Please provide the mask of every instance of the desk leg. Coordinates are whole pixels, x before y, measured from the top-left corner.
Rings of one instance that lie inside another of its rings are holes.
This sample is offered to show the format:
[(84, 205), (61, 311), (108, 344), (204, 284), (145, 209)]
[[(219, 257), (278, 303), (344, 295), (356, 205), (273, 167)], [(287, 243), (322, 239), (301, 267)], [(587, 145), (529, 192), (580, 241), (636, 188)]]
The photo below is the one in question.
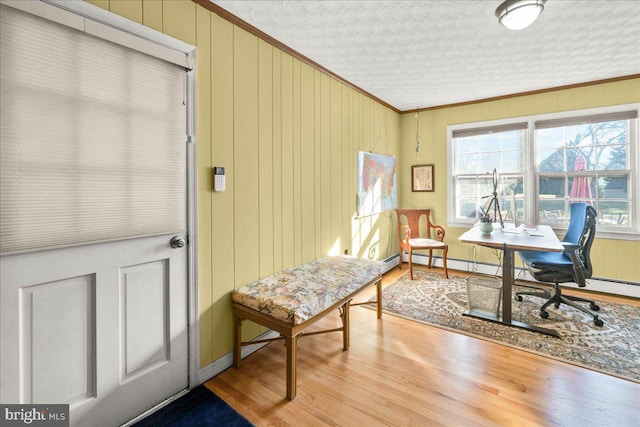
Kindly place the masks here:
[(511, 324), (512, 318), (512, 311), (511, 307), (512, 299), (512, 288), (514, 281), (514, 251), (505, 247), (503, 251), (502, 287), (502, 321), (507, 324)]

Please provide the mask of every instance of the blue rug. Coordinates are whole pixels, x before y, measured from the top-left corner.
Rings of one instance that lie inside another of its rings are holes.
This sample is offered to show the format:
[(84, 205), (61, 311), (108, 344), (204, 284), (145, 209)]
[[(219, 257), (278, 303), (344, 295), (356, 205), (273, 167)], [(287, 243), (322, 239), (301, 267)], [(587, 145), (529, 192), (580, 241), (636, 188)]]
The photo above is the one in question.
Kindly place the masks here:
[(214, 426), (237, 427), (249, 427), (253, 426), (248, 420), (238, 413), (219, 397), (202, 385), (200, 385), (185, 395), (135, 424), (134, 427), (155, 427), (162, 426), (181, 427)]

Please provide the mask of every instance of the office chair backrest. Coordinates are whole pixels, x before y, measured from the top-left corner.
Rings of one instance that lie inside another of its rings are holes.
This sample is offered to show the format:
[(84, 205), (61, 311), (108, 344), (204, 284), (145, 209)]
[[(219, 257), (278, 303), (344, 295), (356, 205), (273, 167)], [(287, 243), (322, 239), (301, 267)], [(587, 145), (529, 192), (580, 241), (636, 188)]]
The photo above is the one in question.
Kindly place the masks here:
[(584, 267), (585, 278), (592, 277), (592, 264), (590, 260), (590, 252), (593, 241), (595, 237), (596, 227), (596, 218), (597, 214), (595, 210), (591, 205), (584, 203), (573, 203), (571, 206), (571, 213), (569, 227), (563, 239), (563, 242), (571, 243), (580, 245), (579, 255)]

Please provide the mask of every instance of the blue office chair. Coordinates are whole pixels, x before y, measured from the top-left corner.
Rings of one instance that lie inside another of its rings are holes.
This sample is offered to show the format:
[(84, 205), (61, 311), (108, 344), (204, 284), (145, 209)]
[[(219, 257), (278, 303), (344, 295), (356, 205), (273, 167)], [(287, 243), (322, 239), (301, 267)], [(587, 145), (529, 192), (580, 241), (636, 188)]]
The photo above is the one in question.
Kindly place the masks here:
[(553, 283), (553, 293), (541, 289), (537, 292), (523, 291), (516, 293), (516, 300), (522, 301), (522, 295), (532, 295), (549, 299), (540, 308), (542, 318), (548, 318), (549, 314), (545, 309), (552, 304), (557, 308), (563, 303), (582, 311), (592, 316), (596, 326), (603, 326), (603, 321), (594, 313), (575, 302), (588, 302), (591, 310), (597, 311), (601, 308), (592, 300), (562, 294), (559, 283), (575, 282), (581, 287), (586, 287), (586, 279), (592, 277), (592, 264), (590, 260), (590, 251), (595, 235), (597, 213), (593, 207), (585, 203), (572, 203), (569, 227), (562, 242), (565, 247), (565, 252), (548, 252), (520, 251), (519, 254), (525, 265), (535, 279), (542, 282)]

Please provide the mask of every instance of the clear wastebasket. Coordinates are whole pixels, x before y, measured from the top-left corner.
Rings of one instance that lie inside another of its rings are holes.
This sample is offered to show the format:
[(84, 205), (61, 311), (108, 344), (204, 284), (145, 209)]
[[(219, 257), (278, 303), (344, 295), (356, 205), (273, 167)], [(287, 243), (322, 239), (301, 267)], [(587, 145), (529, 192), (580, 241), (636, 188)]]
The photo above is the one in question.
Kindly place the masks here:
[(468, 299), (468, 306), (469, 312), (494, 316), (497, 316), (499, 311), (502, 292), (502, 284), (500, 279), (496, 278), (488, 277), (469, 276), (465, 279)]

